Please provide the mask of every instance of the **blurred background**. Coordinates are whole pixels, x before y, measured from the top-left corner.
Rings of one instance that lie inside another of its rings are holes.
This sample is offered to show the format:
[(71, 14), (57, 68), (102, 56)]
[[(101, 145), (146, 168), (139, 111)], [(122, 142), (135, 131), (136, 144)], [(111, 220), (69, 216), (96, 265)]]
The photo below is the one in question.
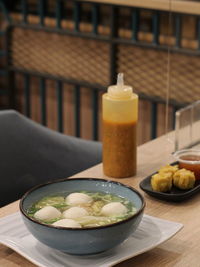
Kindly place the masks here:
[(185, 0), (123, 0), (102, 0), (89, 1), (55, 0), (20, 0), (16, 1), (0, 0), (0, 109), (15, 109), (34, 120), (55, 130), (71, 135), (88, 139), (101, 140), (101, 96), (110, 84), (116, 83), (117, 72), (123, 72), (125, 76), (125, 83), (131, 85), (140, 98), (139, 107), (138, 144), (141, 144), (165, 133), (166, 100), (168, 84), (170, 84), (169, 93), (169, 121), (168, 130), (173, 130), (175, 123), (175, 112), (180, 108), (200, 99), (200, 2)]

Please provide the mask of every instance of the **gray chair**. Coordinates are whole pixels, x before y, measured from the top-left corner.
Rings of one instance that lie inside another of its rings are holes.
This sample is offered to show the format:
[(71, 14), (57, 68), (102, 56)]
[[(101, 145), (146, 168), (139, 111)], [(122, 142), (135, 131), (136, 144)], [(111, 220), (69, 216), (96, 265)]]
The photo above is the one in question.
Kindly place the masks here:
[(27, 118), (14, 110), (10, 110), (6, 111), (0, 111), (0, 198), (0, 207), (20, 198), (27, 190), (34, 186), (48, 181), (71, 176), (100, 162), (101, 162), (102, 145), (98, 142), (88, 141), (77, 138), (64, 135), (49, 129)]

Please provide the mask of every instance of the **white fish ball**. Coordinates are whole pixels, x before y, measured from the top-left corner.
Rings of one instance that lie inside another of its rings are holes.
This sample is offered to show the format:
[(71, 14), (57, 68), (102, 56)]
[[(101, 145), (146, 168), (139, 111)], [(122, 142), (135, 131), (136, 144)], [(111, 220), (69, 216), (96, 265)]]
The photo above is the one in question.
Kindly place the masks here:
[(84, 204), (92, 202), (92, 197), (89, 196), (89, 195), (82, 193), (72, 193), (68, 195), (65, 200), (68, 205), (73, 205)]
[(127, 209), (122, 203), (118, 202), (111, 202), (111, 203), (104, 205), (101, 210), (101, 214), (105, 216), (112, 216), (125, 214), (127, 211)]
[(46, 221), (51, 220), (57, 218), (59, 218), (61, 216), (61, 212), (59, 210), (52, 206), (47, 206), (45, 207), (44, 207), (37, 211), (34, 215), (35, 218), (39, 220), (43, 220)]
[(69, 219), (63, 219), (59, 220), (53, 223), (52, 225), (57, 226), (65, 227), (76, 228), (81, 228), (81, 225), (77, 222), (75, 220)]
[(87, 210), (81, 207), (72, 207), (68, 209), (62, 213), (62, 215), (65, 219), (66, 218), (72, 219), (81, 217), (85, 216), (89, 215), (88, 214)]

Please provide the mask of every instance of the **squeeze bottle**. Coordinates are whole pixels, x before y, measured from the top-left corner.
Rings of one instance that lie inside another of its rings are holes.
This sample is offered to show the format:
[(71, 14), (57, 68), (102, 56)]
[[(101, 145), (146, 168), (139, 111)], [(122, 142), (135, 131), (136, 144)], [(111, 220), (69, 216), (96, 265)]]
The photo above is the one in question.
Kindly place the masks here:
[(123, 75), (122, 73), (119, 73), (117, 79), (117, 84), (108, 87), (108, 92), (103, 95), (102, 104), (103, 126), (103, 168), (105, 175), (112, 177), (121, 178), (128, 177), (132, 176), (136, 174), (137, 142), (137, 131), (138, 109), (138, 95), (133, 93), (132, 87), (124, 84)]

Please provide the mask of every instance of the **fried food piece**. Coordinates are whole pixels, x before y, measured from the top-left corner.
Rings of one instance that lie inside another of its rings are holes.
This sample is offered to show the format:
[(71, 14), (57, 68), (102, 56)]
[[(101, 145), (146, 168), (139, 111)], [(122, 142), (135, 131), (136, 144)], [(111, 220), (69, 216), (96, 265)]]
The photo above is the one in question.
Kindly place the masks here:
[(170, 190), (172, 186), (172, 175), (169, 171), (169, 173), (161, 172), (162, 173), (158, 173), (152, 176), (151, 181), (151, 185), (153, 190), (156, 191), (161, 192), (165, 192), (170, 191)]
[(170, 166), (172, 165), (167, 165), (165, 166), (161, 168), (160, 168), (158, 172), (161, 173), (171, 173), (171, 177), (172, 179), (174, 174), (176, 174), (174, 173), (178, 171), (178, 165)]
[(189, 170), (187, 170), (183, 168), (183, 169), (178, 170), (174, 175), (173, 178), (173, 182), (174, 186), (178, 187), (179, 188), (184, 190), (193, 188), (195, 183), (195, 176), (193, 172)]

